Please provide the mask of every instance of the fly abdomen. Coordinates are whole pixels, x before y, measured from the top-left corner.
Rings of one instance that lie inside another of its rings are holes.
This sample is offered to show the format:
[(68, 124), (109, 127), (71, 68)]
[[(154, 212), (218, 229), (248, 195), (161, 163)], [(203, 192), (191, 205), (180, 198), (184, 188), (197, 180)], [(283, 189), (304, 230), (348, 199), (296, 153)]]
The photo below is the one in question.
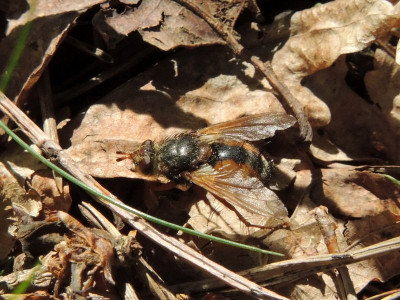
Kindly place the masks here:
[(267, 161), (255, 147), (248, 143), (244, 142), (239, 142), (231, 141), (233, 142), (213, 143), (211, 145), (212, 153), (208, 161), (211, 166), (218, 168), (224, 167), (239, 168), (244, 171), (250, 176), (259, 178), (263, 183), (267, 184), (269, 180), (273, 166), (273, 164)]

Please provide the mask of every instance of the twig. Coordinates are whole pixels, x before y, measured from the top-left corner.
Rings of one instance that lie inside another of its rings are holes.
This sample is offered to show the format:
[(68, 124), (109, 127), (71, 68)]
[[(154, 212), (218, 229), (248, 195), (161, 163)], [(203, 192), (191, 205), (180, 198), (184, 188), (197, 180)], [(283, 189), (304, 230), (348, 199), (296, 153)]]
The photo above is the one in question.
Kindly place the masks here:
[[(215, 263), (186, 245), (171, 237), (161, 233), (141, 218), (117, 206), (96, 197), (95, 199), (121, 217), (127, 223), (134, 227), (144, 236), (148, 238), (170, 252), (211, 275), (218, 278), (227, 284), (249, 295), (264, 299), (288, 299), (258, 285), (251, 281)], [(55, 160), (75, 177), (90, 187), (112, 198), (117, 202), (123, 203), (99, 184), (93, 177), (86, 173), (82, 172), (65, 151), (51, 139), (32, 121), (2, 93), (0, 93), (0, 109), (14, 121), (28, 137), (29, 139), (51, 158)]]
[[(59, 144), (56, 121), (55, 119), (54, 112), (53, 102), (51, 98), (52, 94), (49, 76), (48, 71), (45, 71), (42, 76), (38, 83), (38, 92), (40, 103), (43, 122), (43, 128), (45, 133), (53, 140), (58, 144)], [(62, 195), (63, 191), (63, 180), (61, 176), (57, 174), (53, 170), (53, 177), (55, 181), (58, 190)]]
[[(324, 206), (320, 206), (313, 210), (314, 215), (319, 228), (322, 234), (329, 253), (333, 254), (340, 252), (339, 244), (337, 239), (336, 232), (337, 227), (330, 217), (328, 213), (328, 209)], [(347, 266), (342, 266), (337, 268), (338, 276), (333, 275), (333, 279), (337, 286), (342, 299), (352, 300), (356, 300), (357, 298), (355, 290), (353, 283), (350, 278)]]
[[(391, 252), (400, 250), (400, 237), (396, 237), (361, 249), (352, 251), (348, 253), (345, 252), (333, 254), (325, 254), (309, 257), (297, 258), (269, 264), (264, 266), (254, 268), (238, 273), (241, 275), (254, 281), (267, 286), (291, 282), (321, 272), (325, 272), (339, 267), (388, 254)], [(170, 289), (184, 291), (189, 290), (193, 293), (198, 292), (218, 290), (225, 288), (227, 286), (218, 281), (208, 279), (189, 283), (175, 285)]]

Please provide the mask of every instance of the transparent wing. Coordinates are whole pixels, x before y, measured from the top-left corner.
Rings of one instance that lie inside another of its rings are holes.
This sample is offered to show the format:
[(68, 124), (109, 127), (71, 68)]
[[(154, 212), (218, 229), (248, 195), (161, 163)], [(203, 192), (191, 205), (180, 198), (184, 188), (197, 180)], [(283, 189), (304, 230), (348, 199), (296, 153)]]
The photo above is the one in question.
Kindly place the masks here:
[(243, 171), (238, 168), (233, 170), (231, 166), (227, 165), (217, 170), (207, 164), (190, 174), (190, 178), (192, 182), (219, 197), (222, 198), (234, 206), (238, 206), (251, 212), (271, 218), (281, 219), (287, 216), (287, 210), (275, 193), (267, 188), (263, 184), (258, 178), (250, 177)]
[(260, 114), (248, 116), (234, 120), (216, 124), (197, 131), (200, 135), (199, 137), (202, 141), (209, 142), (220, 139), (239, 140), (256, 141), (274, 136), (276, 130), (283, 130), (288, 128), (295, 124), (296, 120), (293, 116), (282, 113), (271, 113), (269, 114)]

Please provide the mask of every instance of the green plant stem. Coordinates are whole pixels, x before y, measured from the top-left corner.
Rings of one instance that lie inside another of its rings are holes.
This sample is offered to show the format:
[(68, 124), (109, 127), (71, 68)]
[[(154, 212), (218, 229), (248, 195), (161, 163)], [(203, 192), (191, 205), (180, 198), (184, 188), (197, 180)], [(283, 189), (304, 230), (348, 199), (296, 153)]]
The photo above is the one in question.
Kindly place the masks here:
[(400, 186), (400, 181), (393, 177), (389, 175), (385, 174), (382, 175), (394, 183)]
[(280, 256), (284, 256), (283, 254), (243, 244), (217, 237), (205, 234), (191, 229), (185, 228), (176, 224), (163, 220), (142, 212), (101, 193), (101, 192), (88, 186), (42, 156), (40, 155), (20, 138), (0, 120), (0, 127), (22, 147), (32, 155), (44, 164), (71, 182), (93, 195), (101, 198), (114, 205), (138, 216), (148, 221), (176, 230), (216, 242), (240, 248), (265, 254)]

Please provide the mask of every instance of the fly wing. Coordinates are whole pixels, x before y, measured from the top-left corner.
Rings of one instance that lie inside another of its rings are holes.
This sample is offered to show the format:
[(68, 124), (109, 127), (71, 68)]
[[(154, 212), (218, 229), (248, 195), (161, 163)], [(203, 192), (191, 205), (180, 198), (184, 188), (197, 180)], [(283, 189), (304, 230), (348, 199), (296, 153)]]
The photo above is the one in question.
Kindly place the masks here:
[(234, 120), (216, 124), (197, 131), (201, 140), (206, 142), (210, 142), (222, 139), (256, 141), (274, 136), (276, 130), (283, 130), (288, 128), (295, 124), (296, 120), (293, 116), (282, 113), (273, 113), (267, 114), (263, 114), (260, 114), (248, 116)]
[(258, 178), (250, 177), (243, 171), (239, 169), (232, 170), (229, 166), (216, 169), (205, 163), (201, 168), (189, 174), (192, 182), (228, 202), (232, 205), (240, 207), (251, 212), (271, 218), (280, 219), (287, 217), (287, 210), (275, 193), (267, 188), (263, 184)]

